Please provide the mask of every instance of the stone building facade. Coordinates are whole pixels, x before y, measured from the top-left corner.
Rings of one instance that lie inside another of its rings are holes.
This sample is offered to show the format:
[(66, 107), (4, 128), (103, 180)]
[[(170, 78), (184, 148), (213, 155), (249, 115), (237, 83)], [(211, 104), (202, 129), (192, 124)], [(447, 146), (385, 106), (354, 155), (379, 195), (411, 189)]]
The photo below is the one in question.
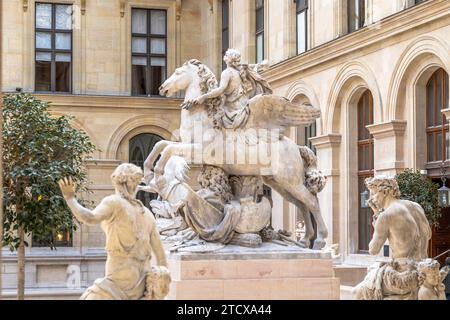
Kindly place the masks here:
[[(449, 107), (450, 37), (450, 2), (445, 0), (112, 0), (5, 0), (1, 2), (1, 92), (10, 92), (20, 88), (52, 103), (52, 112), (58, 115), (74, 115), (73, 127), (84, 129), (99, 149), (88, 164), (94, 202), (112, 191), (109, 176), (117, 164), (130, 161), (140, 164), (144, 155), (158, 138), (171, 139), (179, 124), (179, 99), (161, 98), (153, 93), (161, 80), (188, 59), (199, 58), (219, 76), (222, 68), (221, 58), (226, 47), (232, 47), (241, 50), (243, 61), (253, 63), (267, 58), (271, 66), (264, 74), (276, 93), (297, 101), (308, 101), (322, 110), (322, 118), (312, 127), (291, 129), (291, 136), (300, 144), (309, 143), (317, 153), (320, 167), (328, 178), (328, 184), (320, 196), (321, 207), (329, 232), (329, 244), (339, 244), (340, 255), (335, 264), (364, 266), (374, 260), (366, 252), (371, 233), (371, 212), (360, 205), (360, 193), (364, 191), (363, 178), (376, 174), (394, 174), (406, 168), (425, 170), (430, 179), (440, 178), (439, 166), (447, 157), (448, 126), (440, 111)], [(99, 227), (83, 226), (72, 233), (64, 244), (55, 251), (33, 245), (27, 249), (27, 294), (31, 297), (75, 297), (90, 283), (102, 274), (105, 256), (103, 235)], [(298, 210), (274, 193), (273, 226), (294, 231), (298, 224)], [(4, 251), (3, 282), (4, 294), (13, 296), (15, 287), (15, 255)], [(433, 255), (443, 251), (450, 245), (442, 234), (449, 234), (450, 222), (443, 220), (432, 245)], [(73, 289), (67, 282), (79, 269), (81, 289)], [(74, 23), (62, 27), (57, 21), (70, 13)]]

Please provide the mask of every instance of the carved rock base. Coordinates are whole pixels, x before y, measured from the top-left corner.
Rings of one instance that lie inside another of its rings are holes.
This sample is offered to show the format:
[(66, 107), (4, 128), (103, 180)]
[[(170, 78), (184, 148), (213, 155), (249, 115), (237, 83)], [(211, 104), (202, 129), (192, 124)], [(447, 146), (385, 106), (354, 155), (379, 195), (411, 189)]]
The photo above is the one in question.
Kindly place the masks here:
[(229, 246), (217, 252), (202, 254), (173, 253), (168, 256), (172, 280), (169, 294), (166, 299), (219, 300), (275, 300), (279, 299), (296, 300), (307, 300), (312, 299), (331, 300), (340, 298), (340, 280), (334, 276), (331, 255), (327, 253), (292, 247), (285, 247), (273, 244), (263, 243), (262, 247), (255, 249)]

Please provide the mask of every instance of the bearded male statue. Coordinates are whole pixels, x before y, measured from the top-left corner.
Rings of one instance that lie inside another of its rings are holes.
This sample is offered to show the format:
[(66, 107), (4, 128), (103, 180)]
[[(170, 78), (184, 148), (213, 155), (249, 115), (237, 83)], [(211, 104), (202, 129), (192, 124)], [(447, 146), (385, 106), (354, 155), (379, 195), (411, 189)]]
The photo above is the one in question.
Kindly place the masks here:
[(369, 253), (376, 256), (388, 239), (392, 255), (392, 261), (378, 263), (371, 266), (365, 279), (353, 289), (354, 297), (359, 300), (385, 300), (389, 299), (402, 300), (417, 300), (419, 288), (417, 262), (427, 258), (428, 241), (431, 237), (431, 230), (423, 209), (419, 204), (406, 200), (401, 200), (399, 188), (394, 177), (378, 176), (366, 179), (366, 185), (371, 193), (368, 202), (374, 213), (373, 223), (374, 229), (373, 237), (369, 244)]
[[(105, 269), (105, 277), (95, 281), (93, 286), (89, 287), (80, 299), (85, 300), (126, 300), (149, 299), (162, 299), (168, 294), (170, 279), (165, 253), (160, 238), (153, 215), (140, 201), (135, 198), (138, 186), (143, 176), (142, 169), (132, 164), (125, 163), (118, 166), (111, 177), (115, 190), (115, 194), (105, 197), (95, 209), (90, 210), (80, 205), (75, 198), (75, 185), (70, 178), (59, 181), (59, 185), (66, 201), (73, 214), (80, 222), (90, 225), (100, 224), (106, 235), (106, 247), (107, 257)], [(151, 262), (152, 251), (156, 258), (157, 265), (152, 267)]]

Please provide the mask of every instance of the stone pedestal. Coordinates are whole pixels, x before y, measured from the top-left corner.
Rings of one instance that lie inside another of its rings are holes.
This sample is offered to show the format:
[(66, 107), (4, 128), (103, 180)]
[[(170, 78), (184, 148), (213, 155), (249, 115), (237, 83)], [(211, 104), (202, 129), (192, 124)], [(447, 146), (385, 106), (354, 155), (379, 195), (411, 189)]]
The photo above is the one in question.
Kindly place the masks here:
[(330, 254), (309, 250), (264, 243), (262, 248), (254, 249), (233, 246), (229, 246), (217, 252), (211, 253), (177, 253), (169, 255), (169, 266), (172, 278), (172, 282), (168, 299), (211, 300), (273, 300), (340, 299), (340, 287), (339, 278), (335, 278)]

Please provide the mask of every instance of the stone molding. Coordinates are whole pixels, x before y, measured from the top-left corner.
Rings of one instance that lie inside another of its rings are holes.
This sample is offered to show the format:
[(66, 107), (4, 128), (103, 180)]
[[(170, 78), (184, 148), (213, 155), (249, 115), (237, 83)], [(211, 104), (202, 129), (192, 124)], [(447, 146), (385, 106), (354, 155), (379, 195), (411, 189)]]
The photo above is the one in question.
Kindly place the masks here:
[(51, 110), (63, 107), (66, 112), (68, 107), (103, 108), (109, 109), (114, 108), (118, 108), (123, 109), (128, 108), (141, 109), (180, 110), (180, 106), (182, 99), (163, 98), (153, 97), (116, 96), (84, 95), (45, 94), (33, 93), (34, 96), (44, 101), (51, 102)]
[(339, 147), (342, 139), (342, 135), (337, 133), (330, 133), (330, 134), (319, 136), (314, 137), (310, 138), (310, 140), (313, 145), (316, 149), (322, 149), (326, 148)]
[(385, 137), (392, 137), (392, 135), (395, 135), (396, 137), (400, 136), (404, 134), (406, 130), (407, 122), (406, 120), (390, 120), (392, 121), (376, 124), (365, 126), (374, 137), (375, 139), (379, 139)]

